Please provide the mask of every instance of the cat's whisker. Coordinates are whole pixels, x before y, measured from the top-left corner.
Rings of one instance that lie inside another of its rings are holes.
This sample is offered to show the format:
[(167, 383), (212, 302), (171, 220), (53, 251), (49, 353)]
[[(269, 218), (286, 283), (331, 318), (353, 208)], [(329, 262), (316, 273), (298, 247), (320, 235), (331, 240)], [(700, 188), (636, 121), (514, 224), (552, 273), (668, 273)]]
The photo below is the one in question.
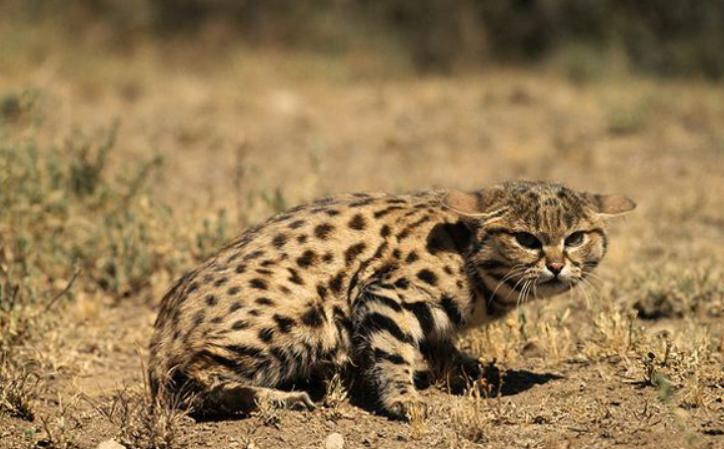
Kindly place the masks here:
[[(525, 274), (526, 269), (525, 265), (517, 268), (513, 267), (498, 283), (495, 288), (491, 296), (495, 297), (498, 291), (503, 284), (512, 277), (517, 276), (521, 274)], [(522, 276), (519, 280), (514, 286), (512, 290), (506, 297), (506, 300), (510, 296), (520, 282), (526, 276)]]

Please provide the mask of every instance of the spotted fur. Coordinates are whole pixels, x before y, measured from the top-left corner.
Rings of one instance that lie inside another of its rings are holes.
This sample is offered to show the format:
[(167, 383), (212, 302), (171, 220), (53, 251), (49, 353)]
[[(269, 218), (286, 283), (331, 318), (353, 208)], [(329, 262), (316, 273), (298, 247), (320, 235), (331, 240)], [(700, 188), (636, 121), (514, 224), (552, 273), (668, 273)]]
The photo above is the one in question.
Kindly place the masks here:
[(337, 368), (354, 365), (378, 400), (381, 412), (402, 419), (421, 401), (412, 381), (419, 366), (456, 366), (475, 377), (478, 364), (458, 351), (453, 343), (458, 331), (502, 317), (526, 299), (546, 297), (566, 291), (581, 282), (602, 260), (608, 243), (603, 218), (632, 210), (635, 204), (623, 196), (578, 193), (560, 185), (540, 182), (507, 183), (471, 193), (455, 191), (434, 191), (407, 195), (357, 194), (327, 198), (278, 215), (248, 231), (194, 271), (179, 279), (162, 301), (151, 344), (150, 380), (153, 390), (188, 392), (197, 411), (229, 413), (253, 408), (256, 400), (267, 399), (284, 406), (310, 408), (314, 405), (305, 392), (283, 391), (279, 388)]

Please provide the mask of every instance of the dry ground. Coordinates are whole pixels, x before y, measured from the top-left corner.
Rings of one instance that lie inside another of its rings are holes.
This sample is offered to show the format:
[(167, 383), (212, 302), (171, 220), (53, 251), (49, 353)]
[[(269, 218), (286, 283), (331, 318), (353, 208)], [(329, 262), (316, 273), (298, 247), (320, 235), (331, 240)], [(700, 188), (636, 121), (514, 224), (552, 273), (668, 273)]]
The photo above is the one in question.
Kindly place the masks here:
[[(363, 56), (342, 61), (313, 56), (249, 50), (230, 51), (221, 58), (206, 57), (204, 47), (162, 48), (148, 45), (125, 57), (56, 50), (29, 57), (17, 54), (0, 65), (0, 94), (32, 89), (41, 96), (46, 118), (37, 139), (54, 143), (70, 135), (77, 124), (92, 133), (120, 118), (121, 127), (109, 168), (120, 172), (161, 154), (166, 165), (152, 177), (155, 193), (173, 209), (173, 228), (219, 222), (218, 210), (226, 209), (226, 237), (280, 208), (333, 192), (422, 189), (437, 186), (472, 188), (517, 178), (560, 180), (578, 189), (627, 193), (639, 203), (637, 212), (613, 224), (612, 248), (594, 288), (523, 309), (506, 321), (461, 337), (461, 345), (476, 355), (495, 360), (504, 382), (491, 388), (489, 398), (450, 396), (434, 386), (424, 392), (433, 409), (431, 417), (408, 424), (390, 421), (334, 397), (315, 412), (266, 411), (244, 419), (201, 423), (181, 416), (171, 428), (176, 447), (317, 448), (332, 431), (343, 434), (348, 448), (492, 447), (559, 448), (589, 447), (724, 448), (724, 176), (724, 90), (695, 81), (660, 82), (620, 74), (578, 85), (551, 71), (527, 72), (497, 69), (476, 76), (419, 79), (407, 74), (369, 77)], [(39, 395), (32, 403), (34, 422), (0, 413), (0, 447), (90, 447), (112, 437), (148, 448), (136, 424), (120, 422), (123, 415), (140, 416), (136, 395), (142, 387), (142, 368), (158, 301), (172, 279), (194, 263), (186, 257), (172, 270), (157, 270), (145, 287), (118, 297), (90, 287), (73, 289), (73, 300), (54, 310), (48, 332), (24, 342), (12, 352), (18, 366), (34, 360)], [(159, 239), (158, 253), (173, 251), (173, 241)]]

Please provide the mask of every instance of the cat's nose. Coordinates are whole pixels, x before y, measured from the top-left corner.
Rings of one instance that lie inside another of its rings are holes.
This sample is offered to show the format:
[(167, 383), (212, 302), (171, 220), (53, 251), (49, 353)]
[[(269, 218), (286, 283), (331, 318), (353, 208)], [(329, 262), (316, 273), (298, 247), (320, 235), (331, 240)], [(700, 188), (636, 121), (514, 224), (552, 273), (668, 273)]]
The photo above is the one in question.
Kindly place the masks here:
[(565, 265), (562, 263), (555, 262), (553, 263), (549, 263), (548, 262), (547, 267), (551, 272), (554, 276), (558, 276), (563, 269)]

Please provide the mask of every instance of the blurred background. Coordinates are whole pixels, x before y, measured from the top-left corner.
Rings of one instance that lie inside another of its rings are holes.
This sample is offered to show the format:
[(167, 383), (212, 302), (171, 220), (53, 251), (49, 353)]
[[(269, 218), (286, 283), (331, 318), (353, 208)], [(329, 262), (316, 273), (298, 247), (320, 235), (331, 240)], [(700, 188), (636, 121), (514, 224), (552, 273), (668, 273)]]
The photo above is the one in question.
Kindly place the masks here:
[(62, 2), (45, 0), (3, 1), (4, 19), (28, 28), (56, 23), (55, 31), (102, 52), (132, 54), (151, 39), (167, 41), (177, 39), (201, 41), (211, 53), (240, 45), (306, 52), (344, 59), (356, 66), (358, 76), (367, 76), (374, 65), (383, 65), (387, 75), (395, 69), (426, 73), (458, 73), (465, 70), (481, 70), (494, 64), (535, 65), (558, 59), (576, 77), (593, 76), (612, 64), (621, 64), (640, 72), (661, 76), (683, 75), (717, 79), (724, 75), (723, 32), (724, 4), (721, 0), (686, 2), (667, 0), (648, 0), (633, 2), (618, 0), (519, 0), (502, 2), (489, 0), (396, 0), (381, 2), (366, 0), (316, 0), (307, 2), (234, 0), (73, 0)]

